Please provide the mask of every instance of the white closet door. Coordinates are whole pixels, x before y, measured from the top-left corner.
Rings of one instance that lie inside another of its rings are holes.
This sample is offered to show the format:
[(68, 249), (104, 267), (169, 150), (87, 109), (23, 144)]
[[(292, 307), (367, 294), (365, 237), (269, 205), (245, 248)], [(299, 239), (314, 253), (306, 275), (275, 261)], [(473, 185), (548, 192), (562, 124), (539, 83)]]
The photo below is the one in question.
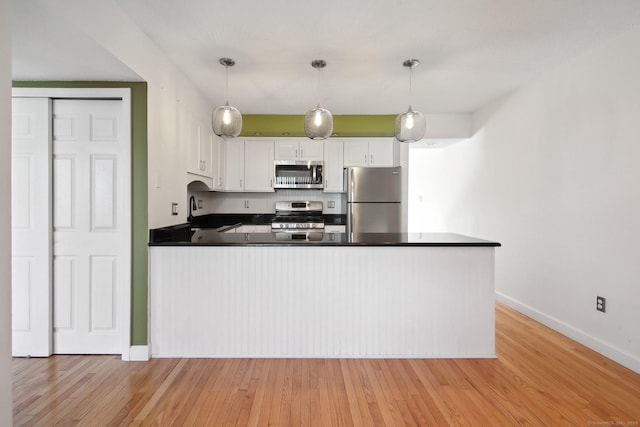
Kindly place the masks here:
[(123, 124), (123, 102), (119, 100), (55, 100), (53, 106), (54, 119), (53, 124), (53, 258), (54, 352), (60, 354), (119, 354), (122, 349), (122, 311), (129, 307), (118, 307), (118, 289), (124, 289), (122, 283), (129, 283), (128, 271), (124, 266), (125, 245), (130, 243), (124, 232), (124, 211), (129, 205), (124, 199), (124, 156), (128, 146)]
[(52, 352), (51, 264), (51, 212), (50, 205), (51, 195), (50, 176), (51, 128), (50, 124), (51, 104), (48, 98), (13, 98), (12, 103), (12, 282), (12, 355), (17, 356), (49, 356)]

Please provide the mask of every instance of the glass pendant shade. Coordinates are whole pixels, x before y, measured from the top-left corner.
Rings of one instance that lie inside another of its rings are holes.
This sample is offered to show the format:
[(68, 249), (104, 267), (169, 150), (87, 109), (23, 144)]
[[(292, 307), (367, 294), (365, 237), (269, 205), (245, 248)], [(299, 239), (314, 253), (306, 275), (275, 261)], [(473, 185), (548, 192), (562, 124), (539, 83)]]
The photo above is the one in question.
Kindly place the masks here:
[[(395, 122), (395, 137), (400, 142), (415, 142), (423, 139), (426, 131), (426, 120), (424, 115), (420, 112), (414, 111), (410, 105), (407, 111), (398, 115)], [(411, 97), (411, 85), (412, 87), (411, 73), (412, 69), (421, 63), (416, 59), (408, 59), (401, 64), (409, 70), (409, 94)]]
[(320, 140), (328, 138), (333, 133), (333, 118), (331, 113), (329, 110), (322, 108), (318, 105), (315, 109), (310, 110), (305, 114), (304, 127), (306, 136), (311, 139)]
[(224, 106), (219, 106), (214, 109), (212, 113), (212, 128), (215, 134), (221, 137), (226, 138), (236, 137), (240, 135), (242, 128), (242, 116), (238, 109), (232, 106), (229, 106), (228, 99), (228, 88), (229, 84), (228, 73), (228, 68), (235, 65), (235, 61), (230, 58), (220, 58), (219, 63), (225, 67), (226, 77), (226, 98), (227, 100)]
[[(316, 108), (308, 111), (305, 115), (304, 126), (305, 133), (308, 138), (315, 140), (322, 140), (328, 138), (333, 132), (333, 118), (331, 112), (328, 110), (320, 107), (319, 102)], [(326, 62), (323, 60), (314, 60), (311, 64), (318, 72), (317, 91), (318, 99), (320, 99), (320, 70), (326, 66)]]
[(410, 105), (409, 109), (396, 117), (395, 126), (395, 136), (398, 141), (403, 142), (415, 142), (420, 140), (424, 137), (426, 130), (426, 120), (424, 115), (420, 112), (412, 110)]
[(236, 137), (240, 135), (242, 128), (242, 116), (238, 109), (232, 106), (229, 106), (227, 102), (224, 106), (219, 106), (215, 108), (212, 114), (212, 127), (215, 134), (221, 137)]

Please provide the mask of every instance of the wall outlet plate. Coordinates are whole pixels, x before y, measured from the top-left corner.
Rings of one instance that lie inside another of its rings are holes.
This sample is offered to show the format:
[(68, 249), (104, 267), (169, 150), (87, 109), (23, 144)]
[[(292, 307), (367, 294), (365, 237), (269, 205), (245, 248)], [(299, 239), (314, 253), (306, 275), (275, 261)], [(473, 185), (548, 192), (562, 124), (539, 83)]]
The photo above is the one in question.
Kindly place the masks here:
[(596, 310), (605, 313), (606, 311), (606, 297), (596, 296)]

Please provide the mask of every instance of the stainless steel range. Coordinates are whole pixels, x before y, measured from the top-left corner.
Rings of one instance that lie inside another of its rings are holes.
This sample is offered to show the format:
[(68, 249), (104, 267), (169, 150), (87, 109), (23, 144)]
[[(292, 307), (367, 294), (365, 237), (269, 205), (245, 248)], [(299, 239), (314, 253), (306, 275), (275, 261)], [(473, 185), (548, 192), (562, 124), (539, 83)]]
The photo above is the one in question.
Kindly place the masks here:
[[(322, 216), (323, 204), (321, 201), (278, 201), (275, 207), (275, 216), (272, 222), (272, 232), (299, 234), (301, 239), (303, 234), (307, 232), (307, 237), (312, 237), (308, 233), (323, 233), (325, 224)], [(291, 239), (295, 239), (295, 236), (290, 236)], [(287, 236), (282, 236), (283, 239)]]

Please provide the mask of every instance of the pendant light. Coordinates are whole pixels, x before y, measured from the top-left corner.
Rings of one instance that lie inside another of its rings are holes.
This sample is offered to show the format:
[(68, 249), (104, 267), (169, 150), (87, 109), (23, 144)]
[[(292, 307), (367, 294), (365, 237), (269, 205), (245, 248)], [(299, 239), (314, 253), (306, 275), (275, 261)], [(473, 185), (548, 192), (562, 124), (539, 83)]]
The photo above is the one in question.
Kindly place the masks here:
[(326, 67), (326, 62), (323, 60), (315, 60), (311, 62), (312, 67), (318, 70), (317, 77), (317, 89), (318, 103), (316, 108), (308, 111), (305, 115), (304, 126), (306, 136), (315, 140), (321, 140), (325, 139), (331, 135), (333, 131), (333, 120), (331, 112), (328, 110), (320, 107), (320, 69)]
[[(414, 111), (410, 104), (407, 111), (397, 116), (395, 123), (395, 136), (398, 141), (403, 142), (413, 142), (421, 140), (424, 136), (426, 131), (426, 120), (423, 114), (418, 111)], [(420, 64), (418, 59), (409, 59), (403, 62), (402, 66), (409, 68), (409, 100), (411, 104), (411, 85), (412, 69)]]
[(226, 102), (224, 106), (219, 106), (215, 108), (212, 114), (212, 127), (215, 134), (223, 138), (236, 137), (240, 135), (242, 127), (242, 116), (238, 109), (232, 106), (229, 106), (228, 99), (228, 68), (235, 65), (235, 61), (230, 58), (220, 58), (219, 63), (225, 67), (226, 73), (226, 92), (225, 94)]

